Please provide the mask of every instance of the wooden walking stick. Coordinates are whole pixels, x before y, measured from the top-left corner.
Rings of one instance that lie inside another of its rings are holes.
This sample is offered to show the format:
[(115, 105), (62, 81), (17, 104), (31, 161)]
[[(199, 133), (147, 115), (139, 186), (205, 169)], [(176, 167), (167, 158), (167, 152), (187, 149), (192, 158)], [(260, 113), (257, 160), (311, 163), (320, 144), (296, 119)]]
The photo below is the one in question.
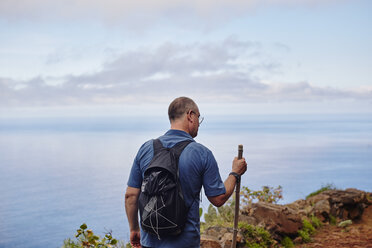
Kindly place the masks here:
[[(235, 194), (235, 206), (234, 225), (234, 230), (232, 244), (232, 248), (236, 248), (236, 243), (238, 228), (239, 211), (240, 199), (240, 175), (237, 179), (236, 183)], [(242, 159), (243, 151), (243, 145), (239, 145), (238, 148), (238, 159)]]

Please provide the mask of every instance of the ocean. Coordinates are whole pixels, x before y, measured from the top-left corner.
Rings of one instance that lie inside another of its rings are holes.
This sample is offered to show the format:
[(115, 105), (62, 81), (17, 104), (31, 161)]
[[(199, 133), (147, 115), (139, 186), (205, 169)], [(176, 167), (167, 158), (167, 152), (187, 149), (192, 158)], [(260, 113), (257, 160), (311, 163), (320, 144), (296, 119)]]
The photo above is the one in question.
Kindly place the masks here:
[[(77, 228), (84, 222), (97, 234), (102, 236), (110, 230), (114, 237), (125, 241), (129, 241), (129, 230), (124, 208), (124, 195), (129, 172), (138, 148), (149, 139), (158, 137), (167, 131), (169, 127), (168, 121), (158, 117), (109, 117), (72, 118), (0, 118), (0, 248), (24, 248), (61, 247), (65, 238), (73, 238)], [(268, 115), (234, 116), (211, 116), (206, 118), (200, 127), (196, 141), (205, 145), (213, 152), (219, 165), (220, 174), (224, 180), (230, 171), (233, 157), (237, 155), (238, 144), (243, 144), (245, 157), (248, 164), (247, 172), (242, 176), (242, 185), (256, 190), (264, 186), (282, 186), (284, 199), (278, 203), (284, 204), (302, 198), (326, 184), (331, 183), (341, 189), (352, 187), (372, 192), (372, 115), (350, 114), (347, 115)], [(204, 209), (208, 208), (209, 203), (204, 194), (201, 205)]]

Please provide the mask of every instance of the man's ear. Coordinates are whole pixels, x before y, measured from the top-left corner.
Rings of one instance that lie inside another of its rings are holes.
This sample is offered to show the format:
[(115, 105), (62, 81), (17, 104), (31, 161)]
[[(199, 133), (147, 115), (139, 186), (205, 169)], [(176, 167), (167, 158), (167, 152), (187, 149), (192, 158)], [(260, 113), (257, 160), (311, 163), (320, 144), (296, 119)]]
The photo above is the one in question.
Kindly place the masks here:
[(187, 120), (193, 122), (192, 115), (192, 111), (190, 111), (192, 110), (188, 111), (186, 115), (187, 115)]

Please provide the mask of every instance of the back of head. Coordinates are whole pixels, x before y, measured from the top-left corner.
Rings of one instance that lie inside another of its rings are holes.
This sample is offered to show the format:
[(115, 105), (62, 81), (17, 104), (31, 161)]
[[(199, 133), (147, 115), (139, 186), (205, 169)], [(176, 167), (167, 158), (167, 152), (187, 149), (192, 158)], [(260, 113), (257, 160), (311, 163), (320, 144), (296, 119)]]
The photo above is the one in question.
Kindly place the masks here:
[(168, 115), (170, 122), (172, 122), (182, 117), (187, 111), (191, 110), (195, 111), (197, 110), (197, 106), (193, 100), (187, 97), (179, 97), (172, 101), (172, 102), (169, 106), (168, 111)]

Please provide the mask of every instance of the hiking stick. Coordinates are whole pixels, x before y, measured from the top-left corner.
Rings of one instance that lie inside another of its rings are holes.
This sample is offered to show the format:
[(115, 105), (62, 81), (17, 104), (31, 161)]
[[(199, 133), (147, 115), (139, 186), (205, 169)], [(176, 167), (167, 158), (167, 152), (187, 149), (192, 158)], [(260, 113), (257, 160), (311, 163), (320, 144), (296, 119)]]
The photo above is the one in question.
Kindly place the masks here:
[[(240, 201), (240, 176), (236, 183), (235, 196), (235, 205), (234, 224), (234, 230), (232, 244), (232, 248), (236, 248), (236, 243), (238, 228), (239, 209)], [(238, 159), (242, 159), (243, 149), (243, 145), (239, 145), (238, 148)]]

